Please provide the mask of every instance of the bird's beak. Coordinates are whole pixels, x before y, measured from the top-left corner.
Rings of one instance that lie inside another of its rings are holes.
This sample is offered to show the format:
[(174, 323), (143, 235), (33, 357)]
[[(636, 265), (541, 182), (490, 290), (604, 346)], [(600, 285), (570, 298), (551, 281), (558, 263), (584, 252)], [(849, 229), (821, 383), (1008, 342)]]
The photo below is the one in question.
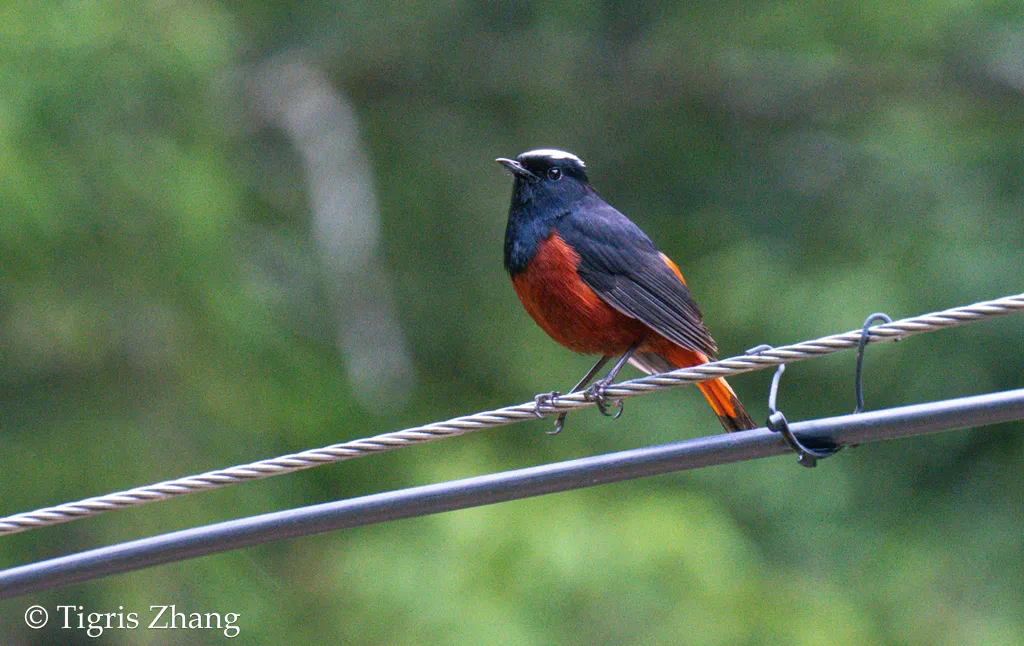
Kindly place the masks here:
[(497, 158), (495, 161), (503, 166), (517, 177), (536, 180), (537, 176), (525, 168), (517, 161), (504, 158)]

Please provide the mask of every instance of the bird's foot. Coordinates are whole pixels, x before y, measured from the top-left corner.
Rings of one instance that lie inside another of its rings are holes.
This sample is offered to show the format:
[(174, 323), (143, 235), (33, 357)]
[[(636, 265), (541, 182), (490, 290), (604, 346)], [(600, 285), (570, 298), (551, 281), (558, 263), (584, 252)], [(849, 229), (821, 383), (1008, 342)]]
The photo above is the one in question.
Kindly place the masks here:
[[(623, 403), (621, 399), (617, 399), (611, 400), (606, 396), (605, 391), (609, 384), (608, 380), (602, 379), (592, 385), (584, 391), (585, 400), (594, 402), (601, 414), (607, 416), (612, 416), (614, 420), (619, 418), (623, 411)], [(614, 403), (615, 409), (615, 413), (609, 412), (608, 407), (610, 403)]]
[[(543, 418), (543, 410), (554, 406), (558, 398), (562, 394), (558, 391), (552, 391), (552, 392), (535, 396), (534, 414), (539, 418)], [(545, 433), (550, 435), (557, 435), (563, 430), (567, 412), (562, 412), (557, 417), (554, 429)]]
[(545, 408), (552, 408), (561, 394), (559, 391), (551, 391), (553, 392), (535, 395), (534, 414), (539, 418), (545, 417), (543, 413)]

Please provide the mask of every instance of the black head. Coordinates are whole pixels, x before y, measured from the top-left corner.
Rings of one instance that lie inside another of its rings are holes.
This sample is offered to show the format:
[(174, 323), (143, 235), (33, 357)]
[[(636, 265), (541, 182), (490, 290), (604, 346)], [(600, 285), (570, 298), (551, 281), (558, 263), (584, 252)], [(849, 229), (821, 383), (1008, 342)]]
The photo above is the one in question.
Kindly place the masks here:
[(588, 179), (585, 170), (585, 165), (579, 157), (570, 153), (553, 149), (539, 149), (521, 153), (515, 161), (499, 157), (496, 161), (506, 167), (517, 178), (517, 183), (522, 182), (532, 184), (540, 183), (552, 186), (564, 180), (587, 183)]

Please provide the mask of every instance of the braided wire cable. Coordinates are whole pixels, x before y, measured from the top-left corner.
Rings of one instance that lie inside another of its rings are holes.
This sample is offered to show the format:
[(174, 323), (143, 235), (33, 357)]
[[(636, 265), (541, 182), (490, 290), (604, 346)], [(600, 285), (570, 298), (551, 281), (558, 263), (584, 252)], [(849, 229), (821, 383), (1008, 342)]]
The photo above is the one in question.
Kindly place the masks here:
[[(0, 536), (67, 522), (114, 510), (140, 506), (148, 503), (287, 473), (464, 434), (596, 405), (581, 392), (544, 400), (541, 404), (534, 401), (297, 453), (136, 488), (0, 518)], [(911, 336), (983, 320), (1024, 310), (1024, 293), (881, 324), (864, 331), (860, 329), (745, 355), (610, 385), (604, 392), (609, 399), (622, 399), (721, 377), (726, 377), (817, 357), (857, 347), (866, 332), (868, 343), (895, 341)]]

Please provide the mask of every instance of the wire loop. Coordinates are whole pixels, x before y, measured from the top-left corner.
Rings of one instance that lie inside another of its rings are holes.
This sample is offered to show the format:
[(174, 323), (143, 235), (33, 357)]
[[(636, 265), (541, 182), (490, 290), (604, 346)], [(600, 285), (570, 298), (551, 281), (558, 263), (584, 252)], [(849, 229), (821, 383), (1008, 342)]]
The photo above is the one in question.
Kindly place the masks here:
[[(840, 451), (843, 445), (837, 444), (820, 448), (810, 448), (800, 441), (793, 433), (784, 414), (777, 409), (777, 397), (781, 377), (785, 370), (785, 364), (780, 364), (773, 376), (769, 394), (768, 405), (770, 412), (766, 425), (769, 430), (780, 434), (797, 455), (797, 460), (800, 465), (809, 468), (817, 467), (817, 461), (831, 456)], [(757, 354), (774, 348), (766, 345), (761, 345), (747, 351), (747, 354)]]
[(871, 335), (870, 328), (873, 323), (880, 321), (891, 324), (892, 320), (886, 313), (879, 312), (870, 315), (864, 322), (861, 331), (861, 335), (857, 349), (855, 384), (855, 389), (856, 405), (853, 413), (856, 414), (862, 413), (864, 408), (863, 387), (863, 360), (866, 346)]
[(769, 417), (766, 425), (769, 430), (780, 433), (789, 446), (797, 453), (797, 460), (800, 465), (809, 468), (817, 467), (817, 460), (828, 458), (842, 449), (842, 444), (835, 444), (825, 449), (812, 449), (804, 444), (793, 434), (783, 413), (779, 411), (773, 411)]

